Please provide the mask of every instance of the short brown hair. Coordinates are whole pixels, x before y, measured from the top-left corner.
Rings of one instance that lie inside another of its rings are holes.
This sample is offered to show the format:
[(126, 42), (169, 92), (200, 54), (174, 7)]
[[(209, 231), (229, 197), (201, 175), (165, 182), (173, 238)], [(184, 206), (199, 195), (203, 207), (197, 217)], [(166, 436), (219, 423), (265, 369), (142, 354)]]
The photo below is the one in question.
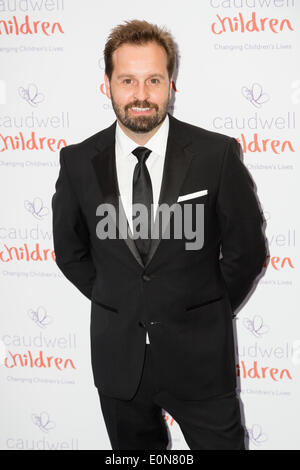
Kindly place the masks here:
[(112, 56), (114, 51), (122, 45), (126, 43), (140, 45), (151, 42), (155, 42), (166, 50), (167, 58), (167, 67), (169, 78), (173, 75), (176, 61), (176, 45), (170, 33), (163, 28), (145, 21), (137, 20), (131, 20), (124, 23), (113, 28), (109, 36), (104, 49), (105, 72), (110, 80), (113, 72), (113, 65)]

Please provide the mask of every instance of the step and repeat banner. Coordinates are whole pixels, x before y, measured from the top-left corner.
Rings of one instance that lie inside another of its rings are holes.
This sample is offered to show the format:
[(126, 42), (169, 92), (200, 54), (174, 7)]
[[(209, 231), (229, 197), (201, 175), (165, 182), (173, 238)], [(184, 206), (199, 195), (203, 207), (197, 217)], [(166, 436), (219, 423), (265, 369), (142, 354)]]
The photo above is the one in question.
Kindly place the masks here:
[[(250, 450), (281, 449), (300, 449), (298, 425), (300, 383), (300, 321), (297, 283), (296, 233), (298, 228), (299, 174), (300, 32), (300, 0), (191, 0), (187, 2), (154, 0), (150, 3), (137, 1), (105, 3), (95, 0), (0, 0), (0, 181), (1, 203), (0, 234), (0, 378), (1, 386), (0, 417), (0, 449), (5, 450), (60, 450), (110, 449), (90, 364), (90, 303), (57, 269), (53, 247), (51, 203), (59, 170), (59, 151), (63, 146), (79, 142), (111, 124), (115, 119), (111, 104), (105, 93), (103, 48), (111, 28), (124, 21), (136, 18), (167, 26), (175, 37), (179, 50), (173, 86), (172, 114), (181, 120), (236, 138), (242, 146), (244, 163), (253, 177), (265, 217), (269, 254), (254, 294), (240, 311), (235, 321), (237, 373), (242, 414)], [(173, 417), (165, 412), (174, 451), (188, 449), (180, 429)]]

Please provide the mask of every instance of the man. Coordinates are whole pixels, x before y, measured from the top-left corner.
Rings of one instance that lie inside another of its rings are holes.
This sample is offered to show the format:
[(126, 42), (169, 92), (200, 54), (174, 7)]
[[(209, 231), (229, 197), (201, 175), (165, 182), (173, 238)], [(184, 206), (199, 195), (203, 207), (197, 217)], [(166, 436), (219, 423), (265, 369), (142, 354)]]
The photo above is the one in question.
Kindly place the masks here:
[[(168, 411), (179, 425), (190, 449), (244, 449), (244, 437), (238, 401), (235, 393), (236, 381), (232, 319), (233, 313), (251, 290), (254, 280), (261, 270), (266, 256), (265, 244), (262, 229), (263, 221), (254, 191), (254, 185), (239, 157), (239, 143), (233, 138), (182, 122), (168, 114), (176, 52), (174, 41), (169, 33), (147, 22), (135, 20), (113, 28), (105, 47), (105, 80), (107, 95), (111, 100), (117, 119), (111, 126), (80, 143), (63, 148), (60, 153), (60, 171), (52, 203), (54, 244), (57, 264), (68, 279), (91, 301), (91, 342), (92, 368), (112, 449), (167, 449), (168, 435), (161, 409)], [(162, 212), (165, 223), (160, 223), (159, 208), (174, 206), (181, 210), (177, 212)], [(190, 233), (201, 239), (194, 246), (191, 240)], [(178, 221), (185, 225), (178, 238)], [(104, 237), (105, 227), (109, 227), (110, 237)]]

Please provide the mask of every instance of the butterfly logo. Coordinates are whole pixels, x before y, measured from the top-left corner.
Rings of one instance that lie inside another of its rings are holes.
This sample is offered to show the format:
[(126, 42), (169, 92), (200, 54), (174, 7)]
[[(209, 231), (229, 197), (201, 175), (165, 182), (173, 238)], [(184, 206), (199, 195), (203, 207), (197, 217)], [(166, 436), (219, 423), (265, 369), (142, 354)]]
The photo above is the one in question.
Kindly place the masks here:
[(261, 316), (257, 315), (252, 318), (254, 319), (244, 318), (243, 323), (246, 329), (250, 331), (255, 337), (260, 337), (268, 333), (270, 329), (269, 326), (265, 325)]
[(269, 95), (265, 93), (262, 92), (262, 87), (261, 85), (257, 83), (253, 83), (251, 88), (243, 87), (242, 88), (242, 94), (251, 104), (257, 108), (259, 108), (270, 99)]
[(53, 319), (47, 313), (44, 307), (40, 306), (35, 310), (32, 309), (28, 310), (28, 315), (29, 317), (35, 324), (41, 328), (45, 328), (50, 324), (52, 323)]
[(53, 429), (55, 428), (55, 423), (51, 421), (50, 420), (48, 413), (44, 412), (43, 411), (40, 415), (34, 414), (32, 414), (32, 421), (42, 432), (47, 433)]
[(37, 86), (32, 83), (27, 86), (27, 88), (21, 87), (19, 87), (18, 92), (19, 92), (19, 96), (23, 99), (29, 104), (34, 107), (37, 107), (37, 105), (44, 101), (45, 98), (43, 94), (38, 92)]
[(33, 202), (26, 200), (25, 199), (24, 205), (26, 210), (31, 213), (34, 217), (40, 220), (47, 215), (48, 215), (49, 211), (48, 208), (44, 207), (43, 204), (42, 200), (40, 198), (36, 197), (37, 198), (34, 198)]
[(258, 424), (254, 424), (251, 429), (247, 429), (249, 440), (256, 446), (260, 446), (268, 440), (267, 434), (263, 433), (261, 426)]

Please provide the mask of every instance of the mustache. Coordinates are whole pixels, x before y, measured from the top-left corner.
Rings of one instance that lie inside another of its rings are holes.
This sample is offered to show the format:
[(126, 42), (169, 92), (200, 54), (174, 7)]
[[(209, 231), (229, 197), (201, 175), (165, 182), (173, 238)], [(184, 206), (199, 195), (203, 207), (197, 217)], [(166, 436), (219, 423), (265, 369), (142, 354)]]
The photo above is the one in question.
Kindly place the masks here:
[(126, 111), (130, 108), (134, 107), (145, 108), (154, 108), (157, 112), (158, 110), (158, 105), (154, 103), (151, 103), (146, 100), (141, 102), (136, 100), (136, 101), (133, 102), (126, 105), (125, 107), (125, 111)]

